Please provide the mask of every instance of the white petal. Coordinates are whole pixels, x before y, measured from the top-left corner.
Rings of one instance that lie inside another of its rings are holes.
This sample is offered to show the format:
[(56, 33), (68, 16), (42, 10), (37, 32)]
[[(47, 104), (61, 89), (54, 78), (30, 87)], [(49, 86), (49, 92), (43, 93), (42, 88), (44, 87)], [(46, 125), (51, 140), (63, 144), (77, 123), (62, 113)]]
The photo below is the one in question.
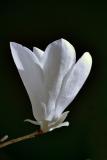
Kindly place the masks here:
[(68, 115), (69, 111), (67, 111), (63, 113), (62, 114), (59, 119), (59, 121), (58, 119), (59, 123), (61, 123), (65, 120)]
[(41, 67), (43, 67), (45, 59), (44, 51), (43, 51), (36, 47), (33, 47), (33, 51), (38, 59), (40, 63)]
[(69, 122), (66, 122), (62, 123), (55, 127), (49, 129), (49, 131), (51, 131), (58, 128), (65, 126), (69, 126)]
[(45, 115), (44, 111), (43, 113), (44, 108), (42, 107), (45, 107), (41, 105), (41, 102), (46, 103), (46, 91), (44, 87), (44, 79), (43, 72), (38, 63), (37, 59), (35, 59), (35, 57), (34, 53), (30, 51), (30, 50), (26, 48), (21, 45), (14, 43), (11, 42), (10, 45), (12, 53), (13, 58), (23, 82), (26, 89), (30, 98), (32, 106), (34, 117), (39, 121), (43, 119), (44, 119)]
[(43, 51), (40, 49), (36, 47), (33, 47), (33, 51), (38, 58), (39, 59), (44, 55), (44, 51)]
[(38, 121), (31, 120), (29, 119), (25, 119), (24, 122), (28, 122), (35, 125), (40, 125)]
[(55, 107), (55, 103), (61, 87), (62, 81), (65, 75), (72, 66), (74, 65), (76, 57), (75, 56), (75, 50), (73, 46), (67, 41), (63, 39), (62, 39), (55, 41), (49, 45), (48, 46), (45, 51), (46, 57), (44, 67), (44, 73), (46, 82), (46, 86), (49, 92), (49, 100), (47, 106), (47, 110), (49, 117), (46, 119), (51, 120), (54, 113)]
[(70, 111), (67, 111), (63, 113), (62, 112), (61, 116), (54, 121), (52, 122), (54, 123), (50, 123), (48, 126), (49, 128), (53, 128), (59, 126), (61, 123), (62, 125), (62, 123), (66, 118), (69, 112)]
[[(20, 48), (21, 51), (22, 49), (25, 53), (26, 50), (26, 53), (30, 55), (32, 57), (33, 61), (39, 65), (40, 65), (40, 63), (38, 59), (34, 53), (33, 55), (33, 52), (29, 49), (28, 48), (14, 42), (10, 42), (10, 44), (11, 50), (15, 51), (15, 49)], [(23, 65), (18, 54), (15, 54), (14, 56), (14, 60), (17, 67), (19, 69), (23, 70), (23, 68), (24, 70)]]
[(65, 77), (63, 81), (60, 93), (58, 98), (57, 101), (56, 106), (57, 104), (56, 111), (56, 116), (59, 116), (64, 110), (73, 100), (83, 85), (87, 78), (90, 72), (90, 71), (92, 64), (92, 60), (91, 56), (87, 51), (78, 61), (74, 66), (74, 67), (70, 69), (70, 70)]

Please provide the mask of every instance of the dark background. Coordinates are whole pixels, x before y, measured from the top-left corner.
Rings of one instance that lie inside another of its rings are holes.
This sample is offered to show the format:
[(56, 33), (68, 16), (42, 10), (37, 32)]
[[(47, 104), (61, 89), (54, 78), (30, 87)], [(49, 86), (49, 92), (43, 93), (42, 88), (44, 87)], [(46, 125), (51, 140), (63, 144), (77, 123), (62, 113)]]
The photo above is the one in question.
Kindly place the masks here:
[(66, 160), (64, 159), (81, 160), (107, 160), (107, 99), (106, 101), (107, 73), (106, 65), (107, 61), (107, 5), (103, 3), (88, 3), (61, 2), (59, 3), (54, 1), (46, 2), (38, 2), (30, 3), (22, 1), (18, 3), (14, 1), (14, 2), (1, 3), (0, 8), (0, 135), (8, 134), (10, 138), (18, 137), (35, 131), (38, 127), (23, 122), (24, 119), (29, 118), (33, 119), (30, 102), (27, 94), (19, 76), (12, 58), (9, 46), (9, 42), (12, 41), (23, 44), (31, 49), (34, 46), (38, 47), (44, 50), (49, 43), (60, 38), (64, 38), (74, 45), (77, 53), (77, 59), (86, 51), (90, 52), (93, 58), (93, 67), (90, 75), (82, 89), (71, 105), (66, 109), (71, 111), (67, 119), (70, 123), (69, 127), (61, 128), (40, 137), (12, 145), (0, 150), (0, 160), (11, 160), (28, 159), (32, 160), (41, 159), (59, 159)]

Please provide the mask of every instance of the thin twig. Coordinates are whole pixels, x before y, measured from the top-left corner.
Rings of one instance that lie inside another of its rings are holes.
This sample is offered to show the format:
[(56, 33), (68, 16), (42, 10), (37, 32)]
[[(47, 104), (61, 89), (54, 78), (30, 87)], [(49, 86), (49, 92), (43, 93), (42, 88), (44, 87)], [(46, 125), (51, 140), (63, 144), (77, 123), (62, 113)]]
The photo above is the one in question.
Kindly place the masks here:
[(22, 141), (33, 138), (39, 135), (43, 134), (43, 132), (41, 131), (37, 131), (35, 132), (34, 132), (30, 134), (20, 137), (10, 140), (7, 141), (3, 143), (0, 143), (0, 148), (3, 148), (9, 145), (14, 144), (18, 142)]

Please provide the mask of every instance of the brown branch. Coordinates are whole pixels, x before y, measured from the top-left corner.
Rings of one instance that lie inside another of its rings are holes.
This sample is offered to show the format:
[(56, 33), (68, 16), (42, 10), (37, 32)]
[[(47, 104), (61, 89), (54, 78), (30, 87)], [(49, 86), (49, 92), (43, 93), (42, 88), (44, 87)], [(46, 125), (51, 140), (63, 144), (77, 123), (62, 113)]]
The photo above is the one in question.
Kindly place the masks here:
[(20, 137), (10, 140), (6, 141), (7, 142), (0, 143), (0, 148), (3, 148), (9, 145), (14, 144), (18, 142), (19, 142), (29, 139), (34, 138), (39, 135), (43, 134), (44, 133), (40, 130), (35, 132), (34, 132), (30, 134)]

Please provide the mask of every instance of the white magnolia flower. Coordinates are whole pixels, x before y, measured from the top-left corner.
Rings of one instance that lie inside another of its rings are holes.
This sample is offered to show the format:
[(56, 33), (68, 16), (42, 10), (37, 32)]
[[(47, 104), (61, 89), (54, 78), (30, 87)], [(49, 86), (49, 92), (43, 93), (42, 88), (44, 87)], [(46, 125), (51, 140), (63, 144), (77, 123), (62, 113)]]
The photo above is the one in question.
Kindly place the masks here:
[(30, 122), (36, 125), (40, 125), (41, 129), (43, 132), (47, 132), (60, 127), (69, 125), (69, 122), (64, 122), (69, 112), (70, 111), (63, 112), (67, 107), (73, 100), (83, 85), (89, 74), (92, 64), (92, 60), (91, 56), (88, 52), (84, 53), (82, 57), (76, 62), (76, 55), (74, 47), (67, 41), (63, 39), (60, 39), (55, 41), (48, 45), (45, 51), (43, 51), (35, 47), (33, 48), (33, 52), (27, 48), (19, 44), (10, 41), (10, 45), (13, 58), (18, 70), (25, 87), (29, 96), (31, 102), (34, 118), (36, 119), (35, 121), (27, 119), (26, 121)]

